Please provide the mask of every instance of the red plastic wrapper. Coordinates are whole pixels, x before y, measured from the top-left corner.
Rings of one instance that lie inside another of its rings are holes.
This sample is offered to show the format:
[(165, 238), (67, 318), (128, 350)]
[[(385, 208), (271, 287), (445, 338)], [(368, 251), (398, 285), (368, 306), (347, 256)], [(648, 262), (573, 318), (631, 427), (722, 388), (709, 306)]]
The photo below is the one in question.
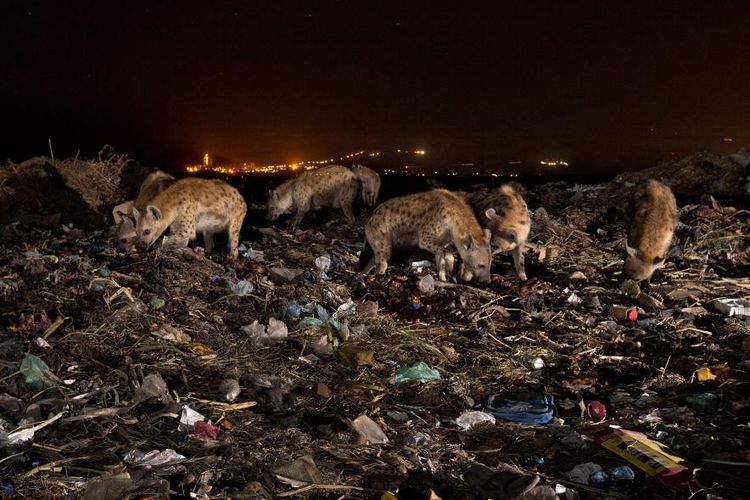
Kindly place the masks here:
[(674, 455), (662, 444), (651, 439), (642, 433), (604, 425), (584, 427), (580, 432), (590, 438), (603, 447), (618, 455), (649, 475), (654, 477), (669, 486), (696, 486), (693, 469), (680, 464), (685, 460)]
[(218, 437), (219, 429), (212, 424), (207, 422), (202, 421), (194, 422), (193, 433), (193, 437), (200, 439), (209, 439), (216, 440)]
[(638, 318), (638, 312), (636, 308), (623, 306), (619, 305), (614, 305), (610, 307), (609, 312), (611, 316), (619, 321), (636, 321)]

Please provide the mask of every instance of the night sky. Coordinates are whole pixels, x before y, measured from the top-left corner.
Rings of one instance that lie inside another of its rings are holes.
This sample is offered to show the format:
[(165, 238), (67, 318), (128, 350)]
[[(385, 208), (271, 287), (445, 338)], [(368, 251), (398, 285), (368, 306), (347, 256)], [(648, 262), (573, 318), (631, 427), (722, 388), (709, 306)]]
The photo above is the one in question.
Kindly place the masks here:
[(272, 163), (324, 158), (363, 148), (424, 148), (433, 162), (491, 162), (561, 158), (578, 165), (595, 165), (603, 168), (649, 165), (661, 158), (703, 150), (729, 152), (750, 144), (750, 2), (493, 2), (487, 9), (468, 2), (452, 2), (453, 8), (438, 7), (436, 2), (253, 2), (183, 1), (113, 2), (4, 0), (0, 5), (0, 158), (18, 160), (48, 151), (47, 138), (51, 136), (57, 155), (95, 152), (105, 143), (150, 164), (172, 165), (198, 160), (205, 151), (237, 161)]

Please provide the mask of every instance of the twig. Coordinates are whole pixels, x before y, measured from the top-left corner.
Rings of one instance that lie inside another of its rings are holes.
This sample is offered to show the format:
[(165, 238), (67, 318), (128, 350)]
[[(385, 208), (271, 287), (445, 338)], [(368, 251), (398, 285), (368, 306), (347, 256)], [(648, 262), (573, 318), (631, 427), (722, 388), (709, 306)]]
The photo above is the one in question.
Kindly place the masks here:
[(292, 496), (308, 491), (315, 489), (332, 490), (344, 490), (367, 491), (378, 491), (376, 490), (371, 490), (356, 486), (343, 485), (323, 484), (312, 484), (292, 490), (282, 493), (275, 495), (278, 497), (288, 497)]
[(60, 460), (37, 466), (20, 476), (20, 479), (25, 479), (39, 472), (46, 470), (53, 469), (58, 466), (66, 463), (78, 460), (84, 460), (91, 459), (91, 456), (85, 456), (81, 457), (73, 457)]

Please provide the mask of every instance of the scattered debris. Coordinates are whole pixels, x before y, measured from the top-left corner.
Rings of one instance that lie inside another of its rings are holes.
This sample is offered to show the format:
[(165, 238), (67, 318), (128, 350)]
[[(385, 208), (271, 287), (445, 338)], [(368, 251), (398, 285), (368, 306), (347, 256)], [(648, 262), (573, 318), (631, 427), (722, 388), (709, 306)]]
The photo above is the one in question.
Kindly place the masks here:
[(219, 386), (219, 396), (222, 401), (229, 402), (233, 402), (240, 396), (241, 390), (239, 383), (236, 379), (223, 379)]
[(361, 415), (352, 421), (352, 427), (364, 438), (371, 444), (386, 444), (389, 440), (378, 424), (376, 423), (366, 415)]
[(456, 419), (456, 424), (465, 430), (470, 429), (476, 425), (484, 422), (495, 423), (496, 419), (492, 414), (486, 412), (470, 410), (462, 412)]
[(487, 408), (495, 417), (513, 422), (534, 423), (546, 424), (551, 421), (555, 413), (554, 396), (545, 393), (541, 398), (535, 399), (516, 400), (503, 398), (498, 395), (490, 396), (487, 402)]
[(715, 309), (729, 317), (736, 316), (743, 316), (750, 317), (750, 301), (739, 299), (730, 299), (722, 298), (714, 301), (713, 305)]
[(311, 484), (324, 484), (324, 480), (313, 459), (309, 454), (284, 465), (277, 467), (273, 471), (277, 479), (293, 487), (299, 487)]
[(423, 383), (434, 380), (440, 379), (440, 373), (436, 370), (430, 368), (427, 364), (422, 361), (418, 361), (411, 366), (406, 366), (398, 368), (395, 375), (389, 380), (389, 383), (397, 385), (416, 382)]
[[(86, 230), (66, 222), (84, 213), (108, 213), (107, 204), (90, 206), (72, 187), (61, 195), (86, 209), (70, 216), (51, 206), (26, 222), (0, 227), (0, 354), (4, 370), (0, 387), (0, 463), (4, 494), (16, 497), (163, 498), (170, 496), (260, 498), (319, 496), (363, 498), (496, 498), (524, 494), (523, 498), (686, 498), (694, 481), (708, 495), (742, 499), (747, 493), (748, 403), (750, 270), (750, 217), (744, 205), (721, 194), (735, 189), (724, 172), (733, 171), (740, 160), (700, 155), (651, 171), (674, 188), (681, 203), (680, 224), (666, 264), (647, 284), (624, 281), (622, 201), (639, 174), (625, 174), (611, 183), (583, 187), (561, 182), (529, 187), (532, 228), (525, 257), (529, 281), (515, 280), (512, 259), (500, 254), (493, 260), (491, 284), (434, 282), (434, 264), (417, 252), (377, 276), (356, 273), (362, 244), (361, 219), (352, 227), (312, 221), (293, 231), (283, 226), (243, 232), (242, 258), (226, 266), (192, 251), (117, 254), (101, 227)], [(565, 476), (579, 461), (599, 464), (599, 471), (580, 471), (580, 484)], [(714, 199), (689, 193), (698, 174)], [(0, 216), (20, 212), (20, 204), (8, 211), (0, 198)], [(50, 165), (31, 168), (49, 174)], [(261, 213), (249, 198), (249, 212)]]

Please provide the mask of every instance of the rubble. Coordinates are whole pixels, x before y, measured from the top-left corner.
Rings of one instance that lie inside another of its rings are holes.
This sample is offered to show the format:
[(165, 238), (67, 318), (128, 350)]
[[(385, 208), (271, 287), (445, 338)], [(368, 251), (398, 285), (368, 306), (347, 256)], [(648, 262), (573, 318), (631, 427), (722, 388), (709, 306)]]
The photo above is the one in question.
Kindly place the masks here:
[[(635, 174), (613, 183), (575, 188), (567, 184), (547, 184), (529, 188), (533, 220), (526, 260), (528, 282), (518, 282), (508, 256), (497, 256), (490, 285), (434, 281), (434, 266), (417, 254), (395, 264), (384, 277), (356, 273), (361, 227), (312, 222), (293, 232), (285, 227), (244, 233), (243, 257), (229, 267), (193, 251), (119, 254), (108, 244), (106, 230), (56, 223), (49, 227), (16, 223), (0, 229), (0, 356), (4, 370), (0, 387), (0, 462), (4, 490), (20, 498), (196, 495), (201, 498), (340, 498), (483, 498), (501, 491), (537, 498), (620, 497), (689, 498), (692, 479), (710, 495), (742, 499), (748, 489), (750, 390), (747, 381), (750, 321), (743, 309), (750, 298), (750, 215), (745, 204), (728, 204), (723, 183), (713, 184), (712, 198), (681, 203), (681, 223), (667, 263), (648, 284), (622, 283), (623, 219), (599, 197), (624, 190)], [(623, 453), (618, 445), (647, 455), (657, 450), (672, 475), (650, 469), (641, 455)], [(683, 174), (662, 167), (663, 177), (689, 182)], [(575, 483), (566, 473), (590, 461), (598, 470), (579, 467)], [(263, 208), (255, 204), (249, 213), (257, 218)]]

